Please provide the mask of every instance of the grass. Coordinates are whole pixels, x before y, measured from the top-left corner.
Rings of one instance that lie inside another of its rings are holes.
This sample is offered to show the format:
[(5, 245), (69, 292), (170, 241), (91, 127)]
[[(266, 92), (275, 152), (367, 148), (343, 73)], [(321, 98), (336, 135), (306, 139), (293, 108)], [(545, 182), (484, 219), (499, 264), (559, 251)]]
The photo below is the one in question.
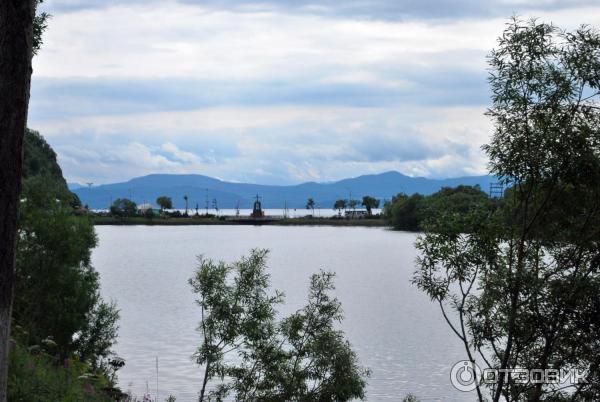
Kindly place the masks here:
[(90, 375), (88, 365), (73, 359), (69, 359), (62, 362), (57, 362), (54, 357), (43, 352), (37, 346), (28, 348), (11, 340), (10, 362), (8, 384), (8, 400), (12, 402), (104, 402), (113, 401), (101, 389), (110, 385), (106, 377)]

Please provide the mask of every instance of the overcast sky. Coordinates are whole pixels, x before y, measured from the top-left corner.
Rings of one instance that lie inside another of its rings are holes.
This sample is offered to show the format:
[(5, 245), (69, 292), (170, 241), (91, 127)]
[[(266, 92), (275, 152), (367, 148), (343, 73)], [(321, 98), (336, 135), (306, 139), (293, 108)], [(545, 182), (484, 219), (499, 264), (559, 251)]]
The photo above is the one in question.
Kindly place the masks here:
[(65, 175), (70, 182), (111, 183), (150, 173), (199, 173), (227, 180), (277, 184), (333, 180), (394, 169), (410, 176), (453, 177), (486, 173), (486, 159), (479, 147), (490, 137), (492, 126), (483, 114), (489, 102), (485, 59), (511, 15), (534, 16), (567, 29), (586, 23), (600, 27), (600, 2), (596, 0), (335, 0), (319, 1), (289, 0), (267, 1), (217, 0), (200, 1), (130, 0), (45, 0), (44, 9), (53, 15), (39, 55), (35, 57), (29, 126), (41, 132), (56, 150)]

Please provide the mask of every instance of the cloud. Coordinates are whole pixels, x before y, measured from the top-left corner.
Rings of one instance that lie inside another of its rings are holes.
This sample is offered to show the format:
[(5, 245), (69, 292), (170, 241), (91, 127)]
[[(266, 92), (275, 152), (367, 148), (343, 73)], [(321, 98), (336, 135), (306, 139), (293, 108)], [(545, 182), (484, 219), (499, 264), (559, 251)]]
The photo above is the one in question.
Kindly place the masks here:
[(370, 76), (370, 80), (383, 84), (392, 80), (380, 73), (402, 65), (425, 68), (439, 65), (440, 61), (453, 62), (466, 68), (477, 69), (484, 65), (484, 59), (466, 58), (460, 53), (465, 50), (475, 51), (484, 56), (501, 28), (501, 19), (496, 25), (485, 21), (451, 21), (433, 24), (411, 21), (378, 21), (328, 18), (320, 15), (286, 13), (278, 11), (245, 12), (225, 10), (215, 10), (201, 6), (166, 2), (157, 4), (139, 4), (84, 10), (74, 13), (55, 15), (44, 40), (44, 46), (34, 63), (39, 76), (61, 78), (86, 77), (90, 78), (107, 77), (130, 79), (180, 77), (198, 80), (266, 80), (275, 81), (293, 78), (330, 79), (343, 74), (356, 77), (355, 83), (361, 83), (361, 77)]
[(184, 151), (180, 149), (174, 144), (170, 142), (167, 142), (161, 145), (161, 150), (169, 154), (171, 158), (183, 164), (188, 164), (197, 165), (202, 162), (202, 158), (195, 154), (191, 152)]
[[(325, 181), (340, 179), (351, 175), (395, 169), (406, 173), (440, 177), (452, 172), (452, 176), (485, 172), (479, 147), (486, 141), (490, 128), (481, 107), (415, 107), (403, 110), (359, 107), (281, 107), (216, 108), (182, 112), (168, 112), (118, 116), (82, 117), (38, 127), (56, 148), (65, 174), (80, 181), (102, 182), (119, 180), (150, 173), (198, 173), (239, 181), (283, 184), (307, 179)], [(72, 135), (73, 131), (86, 135)]]
[[(226, 9), (241, 12), (272, 11), (295, 13), (316, 14), (331, 17), (391, 20), (424, 19), (447, 19), (500, 16), (505, 17), (517, 11), (551, 11), (577, 8), (596, 5), (595, 0), (490, 0), (486, 1), (476, 0), (407, 0), (401, 1), (379, 0), (348, 0), (344, 1), (332, 0), (257, 0), (208, 0), (203, 2), (204, 7), (219, 10)], [(87, 9), (101, 9), (123, 4), (122, 0), (47, 0), (44, 7), (49, 10), (54, 10), (58, 12), (75, 12)], [(158, 4), (165, 0), (129, 0), (126, 4)], [(196, 4), (196, 0), (180, 0), (179, 3), (188, 4)]]
[(600, 7), (593, 1), (460, 0), (453, 2), (443, 0), (397, 1), (379, 0), (319, 1), (291, 0), (273, 1), (209, 0), (205, 2), (141, 0), (47, 0), (43, 6), (54, 15), (34, 66), (29, 123), (45, 135), (58, 152), (60, 162), (69, 180), (109, 182), (149, 173), (200, 173), (232, 180), (282, 184), (307, 180), (330, 180), (393, 169), (412, 175), (443, 177), (485, 173), (486, 160), (480, 149), (493, 129), (483, 113), (488, 102), (486, 57), (513, 11), (555, 22), (566, 29), (584, 22), (600, 25)]

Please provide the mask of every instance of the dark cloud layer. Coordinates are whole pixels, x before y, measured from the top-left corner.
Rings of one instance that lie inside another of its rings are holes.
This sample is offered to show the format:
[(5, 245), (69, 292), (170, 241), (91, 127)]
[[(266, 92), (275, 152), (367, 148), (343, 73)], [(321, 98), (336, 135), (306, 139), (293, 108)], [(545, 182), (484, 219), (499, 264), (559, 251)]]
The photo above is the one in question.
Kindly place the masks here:
[(420, 106), (479, 106), (488, 104), (488, 94), (485, 72), (475, 72), (439, 69), (426, 72), (399, 72), (396, 78), (407, 82), (406, 86), (396, 88), (386, 85), (385, 79), (380, 83), (323, 83), (316, 81), (298, 82), (293, 80), (283, 81), (250, 81), (240, 82), (185, 79), (142, 79), (134, 80), (112, 79), (53, 79), (34, 76), (30, 111), (32, 120), (43, 120), (59, 115), (63, 117), (140, 113), (161, 111), (192, 110), (206, 107), (227, 106), (310, 105), (362, 107), (386, 107), (405, 104)]
[[(553, 11), (562, 9), (597, 5), (597, 0), (570, 0), (532, 1), (528, 3), (502, 0), (394, 0), (348, 0), (344, 1), (336, 0), (322, 0), (318, 1), (304, 0), (209, 0), (201, 2), (194, 0), (179, 0), (179, 2), (221, 9), (252, 10), (269, 9), (286, 10), (294, 12), (359, 18), (389, 20), (432, 19), (491, 17), (497, 16), (506, 17), (514, 13), (521, 13), (533, 10)], [(48, 10), (58, 12), (134, 4), (146, 4), (150, 1), (163, 2), (161, 0), (48, 0), (44, 7)]]

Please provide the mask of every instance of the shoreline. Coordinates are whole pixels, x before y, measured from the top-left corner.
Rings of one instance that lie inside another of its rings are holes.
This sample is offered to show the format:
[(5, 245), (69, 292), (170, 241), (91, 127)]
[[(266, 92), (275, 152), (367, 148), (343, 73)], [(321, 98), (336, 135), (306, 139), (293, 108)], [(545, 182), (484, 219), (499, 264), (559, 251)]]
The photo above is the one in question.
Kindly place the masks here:
[(377, 218), (349, 219), (314, 218), (293, 218), (277, 220), (265, 222), (248, 222), (230, 221), (218, 219), (212, 219), (188, 217), (176, 218), (156, 218), (150, 219), (143, 217), (136, 217), (123, 219), (119, 219), (111, 217), (96, 217), (92, 218), (93, 224), (99, 226), (107, 225), (122, 226), (136, 225), (155, 226), (183, 226), (222, 225), (255, 226), (269, 225), (284, 226), (319, 226), (364, 227), (391, 227), (382, 219)]

